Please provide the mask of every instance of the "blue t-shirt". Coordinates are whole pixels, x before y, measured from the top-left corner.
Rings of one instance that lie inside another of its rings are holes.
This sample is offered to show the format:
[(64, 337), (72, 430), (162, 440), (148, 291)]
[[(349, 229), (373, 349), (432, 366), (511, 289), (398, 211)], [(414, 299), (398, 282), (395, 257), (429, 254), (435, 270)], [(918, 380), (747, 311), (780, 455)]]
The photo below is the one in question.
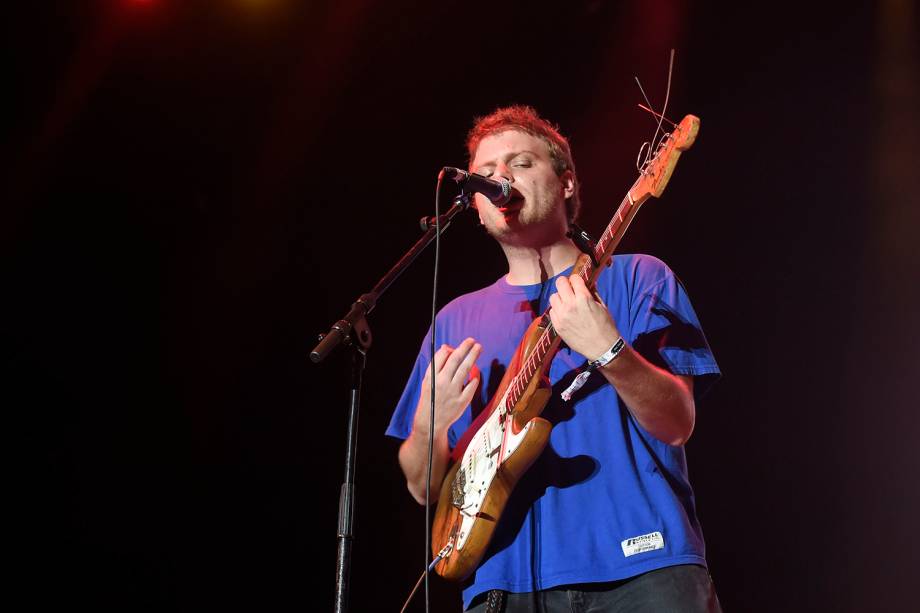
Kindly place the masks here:
[[(541, 415), (554, 425), (547, 448), (516, 486), (479, 569), (463, 583), (464, 609), (476, 595), (491, 589), (522, 593), (568, 584), (619, 580), (662, 567), (689, 563), (705, 565), (704, 544), (682, 446), (671, 446), (654, 438), (638, 424), (601, 373), (594, 373), (568, 403), (559, 397), (587, 360), (563, 345), (548, 370), (554, 394)], [(661, 260), (645, 255), (617, 255), (597, 280), (597, 290), (626, 341), (649, 361), (676, 374), (693, 375), (697, 399), (720, 373), (684, 288), (670, 269)], [(436, 342), (456, 346), (471, 336), (483, 345), (477, 364), (482, 374), (480, 389), (465, 413), (450, 427), (448, 439), (452, 447), (493, 395), (528, 325), (548, 307), (549, 297), (555, 290), (555, 277), (539, 285), (511, 286), (504, 277), (488, 287), (456, 298), (441, 310), (436, 322)], [(430, 361), (429, 340), (427, 336), (386, 434), (403, 439), (408, 438), (424, 375)]]

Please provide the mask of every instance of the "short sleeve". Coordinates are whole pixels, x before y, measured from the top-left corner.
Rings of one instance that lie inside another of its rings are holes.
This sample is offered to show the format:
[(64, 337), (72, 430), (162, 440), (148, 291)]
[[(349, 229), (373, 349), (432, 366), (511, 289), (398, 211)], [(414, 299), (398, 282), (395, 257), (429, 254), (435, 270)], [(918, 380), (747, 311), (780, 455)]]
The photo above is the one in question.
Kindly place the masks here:
[(699, 399), (719, 377), (720, 371), (685, 288), (678, 278), (665, 264), (654, 258), (643, 255), (633, 274), (630, 311), (630, 343), (635, 350), (652, 363), (675, 374), (694, 376), (694, 393)]
[(386, 431), (386, 435), (405, 440), (410, 434), (415, 411), (421, 392), (421, 386), (430, 360), (429, 356), (430, 330), (423, 342), (407, 383), (394, 411), (389, 425)]

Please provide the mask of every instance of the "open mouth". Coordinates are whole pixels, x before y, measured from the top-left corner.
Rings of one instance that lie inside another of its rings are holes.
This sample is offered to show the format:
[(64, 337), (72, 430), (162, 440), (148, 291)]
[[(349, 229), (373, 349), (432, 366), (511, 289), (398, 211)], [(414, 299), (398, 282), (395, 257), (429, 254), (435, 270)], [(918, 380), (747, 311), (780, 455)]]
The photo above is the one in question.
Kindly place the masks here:
[(504, 214), (518, 212), (524, 205), (525, 201), (524, 197), (518, 194), (514, 194), (510, 200), (504, 205), (498, 208), (499, 211)]

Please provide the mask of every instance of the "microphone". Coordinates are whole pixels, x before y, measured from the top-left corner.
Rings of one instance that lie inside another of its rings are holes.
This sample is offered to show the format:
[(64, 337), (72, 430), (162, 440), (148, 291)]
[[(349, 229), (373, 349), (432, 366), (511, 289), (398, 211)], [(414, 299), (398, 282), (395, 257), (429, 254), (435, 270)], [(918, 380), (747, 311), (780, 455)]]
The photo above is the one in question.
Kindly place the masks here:
[(496, 206), (502, 206), (510, 201), (512, 194), (510, 182), (506, 179), (502, 178), (495, 180), (473, 173), (467, 172), (457, 168), (449, 167), (444, 167), (441, 172), (441, 176), (452, 179), (457, 182), (464, 191), (481, 193), (485, 196)]

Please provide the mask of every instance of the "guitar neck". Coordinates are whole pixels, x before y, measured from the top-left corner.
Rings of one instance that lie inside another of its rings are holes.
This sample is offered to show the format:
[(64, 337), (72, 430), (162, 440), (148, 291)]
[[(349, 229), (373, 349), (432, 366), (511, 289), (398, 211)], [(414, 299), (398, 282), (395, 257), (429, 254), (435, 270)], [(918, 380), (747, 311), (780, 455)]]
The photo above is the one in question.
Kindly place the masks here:
[(615, 250), (643, 202), (650, 196), (646, 193), (638, 197), (634, 196), (633, 192), (639, 181), (638, 179), (624, 197), (613, 218), (597, 242), (595, 250), (595, 260), (599, 263), (596, 268), (591, 261), (587, 261), (576, 273), (582, 276), (589, 288), (592, 288), (601, 269), (607, 265)]

